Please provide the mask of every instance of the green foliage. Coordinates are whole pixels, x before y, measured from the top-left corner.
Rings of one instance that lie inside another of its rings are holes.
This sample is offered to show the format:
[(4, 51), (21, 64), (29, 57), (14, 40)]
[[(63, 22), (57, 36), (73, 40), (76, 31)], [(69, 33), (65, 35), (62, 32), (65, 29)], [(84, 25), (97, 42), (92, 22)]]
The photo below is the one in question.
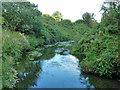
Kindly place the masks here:
[(70, 28), (69, 29), (73, 27), (73, 23), (69, 20), (67, 19), (65, 19), (61, 21), (60, 24), (66, 28)]
[[(21, 50), (26, 49), (34, 50), (37, 46), (42, 46), (46, 44), (51, 44), (56, 42), (63, 41), (74, 40), (74, 44), (73, 49), (69, 52), (72, 54), (80, 54), (85, 55), (85, 57), (80, 63), (81, 70), (85, 71), (85, 64), (88, 68), (88, 71), (91, 72), (96, 73), (110, 77), (114, 74), (118, 75), (119, 62), (118, 61), (118, 38), (117, 36), (119, 32), (117, 19), (119, 18), (118, 11), (119, 6), (117, 2), (103, 3), (108, 5), (109, 6), (103, 5), (101, 9), (103, 11), (101, 23), (97, 23), (94, 19), (94, 14), (91, 14), (87, 12), (83, 14), (83, 20), (80, 19), (74, 22), (70, 20), (66, 19), (63, 20), (62, 15), (59, 11), (54, 12), (52, 16), (51, 16), (47, 14), (42, 15), (42, 13), (38, 10), (38, 6), (29, 2), (3, 2), (2, 5), (3, 6), (2, 11), (2, 18), (3, 22), (0, 21), (4, 28), (8, 28), (7, 30), (3, 30), (2, 39), (2, 46), (3, 72), (3, 87), (13, 88), (16, 82), (18, 81), (17, 72), (13, 67), (20, 59), (22, 54)], [(43, 54), (36, 52), (31, 52), (30, 57), (35, 58), (39, 57)], [(53, 53), (52, 56), (54, 55)]]
[[(15, 85), (16, 83), (19, 82), (20, 79), (18, 79), (17, 74), (18, 74), (17, 71), (14, 68), (13, 69), (11, 64), (14, 63), (12, 62), (13, 60), (12, 60), (12, 57), (8, 58), (11, 62), (8, 62), (6, 61), (2, 63), (2, 86), (3, 88), (12, 88), (15, 87)], [(12, 61), (11, 61), (12, 60)]]
[(2, 77), (3, 75), (2, 80), (3, 84), (2, 84), (4, 89), (4, 87), (10, 88), (14, 87), (16, 82), (18, 81), (17, 72), (14, 68), (13, 70), (13, 66), (21, 57), (21, 51), (23, 48), (24, 47), (29, 45), (28, 41), (27, 40), (23, 34), (17, 32), (13, 32), (6, 30), (2, 30)]
[[(63, 20), (59, 21), (59, 22), (54, 19), (54, 17), (46, 14), (44, 14), (41, 18), (41, 22), (43, 22), (43, 27), (41, 31), (41, 35), (42, 35), (44, 39), (46, 44), (49, 44), (54, 43), (58, 41), (62, 41), (71, 39), (72, 37), (71, 36), (75, 35), (75, 30), (73, 33), (73, 27), (74, 29), (73, 24), (70, 20)], [(69, 33), (70, 32), (72, 33)]]
[(36, 46), (41, 45), (41, 47), (44, 43), (45, 42), (43, 38), (42, 37), (40, 38), (39, 39), (32, 35), (33, 36), (26, 36), (27, 39), (29, 43), (30, 44), (26, 47), (25, 48), (33, 50), (33, 48), (34, 50)]
[[(7, 21), (3, 23), (3, 27), (7, 27), (8, 28), (12, 31), (17, 31), (23, 33), (28, 36), (28, 39), (30, 43), (30, 48), (34, 48), (35, 46), (41, 43), (42, 44), (49, 44), (54, 43), (58, 41), (61, 41), (68, 40), (72, 39), (72, 35), (73, 36), (76, 34), (74, 29), (73, 29), (74, 24), (69, 20), (62, 20), (62, 14), (58, 11), (54, 12), (52, 16), (46, 14), (42, 15), (42, 14), (38, 9), (37, 10), (38, 6), (29, 2), (24, 2), (26, 3), (20, 2), (3, 2), (2, 4), (3, 8), (2, 10), (3, 14), (2, 15), (6, 20)], [(29, 37), (30, 35), (30, 39)], [(72, 34), (69, 34), (70, 33)], [(40, 43), (39, 42), (40, 40)]]
[[(74, 54), (77, 53), (75, 54), (81, 53), (85, 55), (87, 57), (81, 61), (80, 64), (82, 70), (85, 71), (86, 71), (85, 68), (85, 64), (88, 68), (89, 73), (90, 72), (97, 73), (101, 75), (105, 75), (109, 77), (112, 77), (113, 74), (117, 74), (118, 68), (117, 69), (118, 61), (118, 38), (116, 34), (107, 33), (103, 33), (100, 29), (98, 33), (97, 30), (93, 29), (93, 31), (91, 28), (91, 30), (87, 32), (82, 36), (84, 37), (79, 37), (79, 39), (80, 40), (76, 41), (77, 47), (75, 44), (75, 49), (74, 49), (70, 52)], [(114, 30), (112, 26), (111, 28), (111, 25), (107, 27), (106, 26), (105, 30), (108, 30), (108, 29), (113, 31)], [(116, 26), (115, 26), (113, 27), (118, 27)], [(104, 31), (106, 32), (108, 31)]]
[[(42, 44), (44, 41), (44, 44), (50, 44), (59, 41), (69, 40), (75, 33), (71, 33), (71, 35), (70, 36), (68, 32), (73, 32), (73, 23), (69, 20), (62, 20), (62, 14), (58, 11), (57, 10), (54, 14), (53, 12), (53, 16), (48, 15), (46, 14), (42, 15), (40, 11), (37, 8), (38, 6), (29, 2), (24, 3), (22, 2), (5, 2), (1, 4), (3, 5), (3, 14), (2, 16), (8, 21), (4, 23), (3, 22), (3, 27), (7, 27), (11, 30), (13, 31), (17, 31), (25, 34), (29, 36), (29, 35), (35, 37), (33, 38), (28, 38), (30, 42), (32, 42), (33, 48), (36, 45), (38, 45), (38, 41), (41, 41), (42, 39)], [(38, 39), (35, 39), (36, 38)], [(41, 40), (38, 40), (39, 39)]]
[(24, 2), (26, 3), (22, 2), (3, 2), (2, 5), (3, 6), (2, 13), (3, 11), (2, 16), (8, 21), (2, 25), (4, 26), (2, 27), (7, 27), (11, 29), (12, 30), (21, 32), (27, 34), (35, 34), (36, 37), (39, 37), (40, 33), (40, 29), (42, 28), (42, 25), (40, 21), (40, 17), (42, 14), (37, 8), (38, 6), (34, 4), (32, 4), (29, 2)]
[[(75, 39), (74, 47), (71, 51), (72, 54), (84, 54), (85, 56), (85, 58), (80, 62), (80, 66), (83, 71), (86, 71), (85, 66), (85, 64), (88, 68), (88, 72), (96, 73), (100, 75), (105, 75), (112, 78), (114, 76), (112, 75), (117, 75), (119, 74), (119, 70), (118, 70), (120, 65), (118, 59), (118, 35), (119, 31), (118, 26), (118, 20), (117, 22), (118, 16), (118, 6), (119, 8), (118, 2), (104, 2), (104, 3), (101, 9), (103, 11), (102, 15), (103, 17), (101, 22), (100, 23), (96, 23), (96, 27), (95, 25), (94, 28), (91, 29), (86, 31), (83, 35), (80, 35), (78, 32), (77, 38), (79, 39)], [(83, 19), (84, 21), (88, 21), (92, 18), (89, 17), (91, 17), (89, 13), (85, 13), (84, 15), (83, 13)], [(90, 23), (86, 24), (89, 26)], [(80, 22), (79, 20), (78, 22)]]
[(78, 20), (77, 20), (74, 22), (80, 24), (85, 22), (83, 21), (85, 20), (80, 19)]
[(25, 35), (20, 33), (14, 32), (12, 32), (7, 30), (3, 30), (2, 33), (2, 47), (3, 61), (7, 60), (6, 56), (7, 58), (7, 56), (11, 56), (15, 58), (13, 59), (17, 61), (21, 56), (21, 51), (23, 48), (23, 47), (28, 45), (29, 44), (25, 36), (23, 36)]
[(62, 15), (59, 11), (55, 11), (52, 16), (57, 20), (60, 21), (62, 20)]
[(89, 27), (93, 27), (92, 24), (94, 20), (94, 13), (91, 14), (87, 12), (82, 15), (82, 16), (84, 23), (85, 24)]
[(32, 51), (31, 53), (30, 51), (29, 57), (30, 59), (28, 60), (35, 60), (41, 57), (42, 55), (43, 54), (37, 51)]
[(102, 16), (102, 20), (101, 18), (102, 24), (103, 22), (105, 26), (109, 25), (110, 24), (114, 25), (115, 24), (119, 21), (116, 20), (119, 19), (119, 9), (120, 5), (119, 4), (119, 0), (115, 0), (114, 2), (110, 2), (106, 0), (106, 2), (104, 2), (101, 8)]
[(6, 22), (5, 18), (1, 16), (0, 17), (0, 23), (1, 25)]

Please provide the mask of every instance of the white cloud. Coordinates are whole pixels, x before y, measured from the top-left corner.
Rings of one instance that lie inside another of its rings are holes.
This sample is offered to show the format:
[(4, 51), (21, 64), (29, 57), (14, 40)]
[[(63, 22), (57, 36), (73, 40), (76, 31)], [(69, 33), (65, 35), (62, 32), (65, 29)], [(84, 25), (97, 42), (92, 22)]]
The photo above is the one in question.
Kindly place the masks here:
[(39, 7), (38, 7), (40, 11), (44, 14), (48, 14), (52, 15), (54, 12), (55, 11), (60, 11), (62, 14), (64, 19), (71, 19), (73, 21), (80, 19), (82, 19), (82, 14), (86, 12), (93, 13), (95, 13), (95, 19), (99, 21), (101, 18), (101, 14), (99, 12), (101, 6), (104, 0), (28, 0), (33, 3), (38, 4)]

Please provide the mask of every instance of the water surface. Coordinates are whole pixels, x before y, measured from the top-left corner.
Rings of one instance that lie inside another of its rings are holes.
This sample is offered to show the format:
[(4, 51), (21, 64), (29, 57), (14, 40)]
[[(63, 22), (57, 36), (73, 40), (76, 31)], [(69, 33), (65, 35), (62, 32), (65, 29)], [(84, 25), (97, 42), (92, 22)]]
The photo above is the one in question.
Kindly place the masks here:
[(19, 75), (19, 76), (21, 79), (19, 83), (17, 85), (18, 88), (120, 88), (120, 82), (119, 82), (116, 80), (105, 78), (90, 74), (86, 74), (82, 73), (79, 67), (79, 59), (69, 53), (69, 49), (70, 49), (72, 45), (69, 43), (71, 42), (67, 43), (64, 42), (63, 44), (58, 43), (54, 46), (47, 46), (42, 50), (39, 52), (43, 54), (42, 55), (41, 57), (32, 61), (29, 60), (24, 57), (24, 60), (20, 62), (20, 64), (16, 66), (17, 71), (18, 69)]

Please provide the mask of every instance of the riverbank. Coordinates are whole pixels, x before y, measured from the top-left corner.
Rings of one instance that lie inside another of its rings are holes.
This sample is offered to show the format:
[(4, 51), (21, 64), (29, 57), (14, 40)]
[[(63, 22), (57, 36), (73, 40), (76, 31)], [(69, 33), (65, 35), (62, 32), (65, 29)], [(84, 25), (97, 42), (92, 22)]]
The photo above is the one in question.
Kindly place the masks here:
[(6, 30), (2, 30), (2, 88), (13, 88), (15, 84), (19, 81), (19, 78), (17, 76), (18, 73), (17, 72), (14, 68), (14, 65), (17, 64), (17, 63), (21, 57), (22, 56), (22, 52), (20, 52), (24, 49), (22, 48), (29, 46), (29, 42), (28, 41), (24, 35), (25, 34), (17, 33), (19, 32), (14, 32)]
[[(77, 56), (80, 60), (78, 65), (80, 66), (81, 70), (81, 71), (95, 73), (93, 74), (98, 74), (100, 76), (106, 76), (110, 78), (114, 78), (114, 76), (118, 78), (120, 77), (120, 65), (119, 61), (118, 52), (120, 52), (118, 46), (120, 42), (118, 40), (118, 35), (120, 34), (119, 29), (119, 22), (116, 20), (119, 20), (119, 15), (118, 11), (120, 6), (116, 0), (116, 2), (104, 3), (101, 7), (102, 15), (101, 22), (98, 22), (95, 20), (94, 13), (88, 13), (90, 12), (83, 13), (82, 18), (83, 19), (79, 19), (74, 22), (68, 19), (65, 19), (61, 16), (63, 16), (59, 11), (55, 11), (52, 15), (44, 14), (38, 9), (38, 5), (32, 3), (28, 2), (2, 2), (2, 15), (0, 21), (1, 26), (2, 24), (3, 33), (0, 33), (0, 36), (2, 36), (2, 46), (0, 42), (0, 44), (2, 52), (2, 82), (3, 88), (11, 88), (15, 87), (16, 83), (23, 79), (23, 78), (17, 76), (23, 76), (27, 75), (27, 69), (30, 74), (30, 76), (36, 74), (39, 69), (41, 68), (38, 62), (37, 64), (31, 62), (43, 60), (52, 58), (54, 55), (59, 54), (58, 57), (62, 55), (69, 55), (68, 53), (70, 50), (70, 54), (75, 55), (77, 54)], [(73, 45), (71, 48), (71, 44), (67, 44), (67, 42), (62, 42), (62, 44), (59, 42), (64, 41), (68, 41), (70, 40), (74, 40)], [(15, 68), (16, 65), (21, 66), (17, 71)], [(30, 83), (33, 79), (37, 77), (37, 74), (36, 76), (31, 77)], [(63, 48), (61, 47), (68, 45), (69, 49)], [(28, 54), (27, 60), (24, 54)], [(50, 49), (55, 49), (55, 52)], [(55, 45), (51, 45), (49, 44), (53, 44), (56, 43)], [(29, 79), (28, 77), (26, 81)], [(33, 70), (36, 69), (36, 71)]]
[[(82, 53), (78, 51), (80, 50), (84, 50), (83, 47), (84, 44), (87, 44), (85, 43), (80, 45), (82, 48), (78, 49), (73, 49), (74, 45), (76, 42), (71, 41), (67, 42), (58, 42), (54, 44), (50, 45), (48, 45), (42, 46), (45, 44), (40, 41), (42, 40), (39, 40), (34, 37), (32, 37), (28, 39), (28, 36), (25, 35), (17, 32), (7, 31), (8, 30), (3, 30), (2, 35), (4, 38), (2, 40), (3, 44), (2, 49), (2, 57), (3, 63), (2, 61), (3, 77), (3, 87), (13, 88), (17, 82), (19, 82), (20, 79), (16, 76), (19, 74), (15, 69), (14, 66), (18, 64), (22, 58), (22, 54), (26, 52), (26, 48), (27, 49), (29, 49), (29, 60), (33, 60), (32, 61), (40, 59), (43, 60), (47, 55), (47, 60), (55, 55), (53, 52), (53, 54), (49, 51), (47, 51), (47, 53), (43, 51), (42, 50), (46, 48), (53, 47), (70, 47), (69, 50), (71, 50), (70, 53), (78, 57), (80, 61), (79, 62), (81, 70), (82, 71), (86, 73), (85, 64), (87, 67), (87, 73), (91, 73), (99, 75), (100, 75), (97, 71), (96, 73), (95, 66), (97, 66), (98, 65), (94, 65), (94, 69), (93, 70), (93, 64), (91, 64), (89, 59), (87, 64), (87, 61), (86, 57), (86, 53)], [(111, 37), (105, 36), (105, 33), (99, 40), (104, 38), (108, 38), (107, 39), (103, 39), (106, 41), (107, 40), (111, 40), (115, 39), (117, 43), (117, 37), (114, 36), (114, 39), (111, 35)], [(112, 78), (116, 77), (115, 78), (119, 79), (119, 75), (115, 73), (116, 74), (110, 74), (112, 75), (111, 79)], [(62, 52), (62, 48), (60, 52), (58, 53), (64, 55), (66, 54)], [(42, 47), (40, 49), (40, 46), (36, 47), (39, 43), (40, 43)], [(100, 76), (106, 76), (103, 71), (103, 75)], [(94, 57), (93, 56), (91, 60), (94, 59), (95, 55)], [(97, 36), (94, 36), (93, 39), (97, 37)], [(100, 34), (96, 34), (99, 37)], [(100, 45), (104, 44), (104, 46), (105, 48), (105, 44), (103, 43)], [(48, 53), (51, 53), (51, 55), (48, 55)], [(114, 48), (117, 49), (117, 46)], [(43, 57), (40, 56), (44, 55), (43, 56)], [(110, 70), (106, 71), (109, 72), (109, 71)], [(92, 65), (92, 66), (88, 66), (91, 65)], [(110, 68), (112, 69), (111, 66)], [(73, 43), (73, 47), (72, 45)], [(93, 45), (92, 43), (91, 45)], [(65, 51), (67, 51), (66, 49)], [(25, 52), (23, 52), (24, 50)], [(111, 55), (110, 53), (109, 55)], [(102, 65), (104, 65), (103, 63)], [(89, 42), (89, 39), (88, 40)], [(58, 50), (59, 52), (59, 49)], [(56, 51), (57, 53), (57, 50)], [(92, 55), (92, 52), (91, 53)], [(95, 60), (94, 61), (95, 63)], [(110, 39), (109, 38), (110, 37)]]
[(66, 42), (59, 42), (59, 44), (57, 43), (50, 45), (46, 45), (45, 47), (41, 48), (40, 47), (35, 50), (36, 51), (39, 53), (43, 53), (42, 54), (40, 57), (33, 60), (31, 60), (28, 58), (26, 57), (29, 57), (29, 53), (26, 53), (19, 65), (16, 65), (16, 68), (19, 74), (20, 80), (19, 84), (18, 82), (17, 84), (17, 88), (55, 88), (55, 87), (58, 88), (110, 88), (108, 87), (115, 88), (119, 88), (119, 83), (118, 81), (114, 79), (110, 79), (105, 77), (101, 77), (96, 75), (90, 74), (88, 73), (86, 74), (82, 72), (79, 66), (79, 60), (76, 56), (69, 54), (69, 52), (71, 48), (72, 42), (71, 44)]
[[(19, 83), (19, 78), (17, 77), (19, 73), (15, 70), (14, 66), (18, 64), (19, 64), (20, 60), (23, 58), (23, 54), (26, 52), (29, 52), (29, 60), (34, 60), (38, 58), (43, 54), (39, 53), (40, 49), (37, 47), (39, 47), (43, 48), (45, 43), (43, 39), (37, 39), (36, 37), (32, 36), (25, 35), (19, 32), (10, 31), (10, 30), (3, 29), (2, 32), (2, 87), (5, 88), (11, 88), (15, 87), (15, 85), (18, 81)], [(45, 45), (45, 47), (49, 47), (51, 45)], [(38, 48), (39, 50), (36, 49)], [(57, 46), (57, 43), (56, 44)]]
[[(110, 25), (105, 28), (105, 31), (103, 31), (100, 27), (97, 31), (97, 29), (90, 29), (92, 30), (87, 32), (81, 37), (83, 38), (79, 37), (78, 37), (79, 39), (75, 41), (74, 46), (70, 53), (73, 54), (83, 54), (84, 56), (83, 60), (80, 63), (81, 70), (85, 72), (88, 72), (100, 75), (101, 76), (106, 76), (112, 78), (116, 78), (116, 76), (119, 80), (120, 78), (120, 67), (118, 55), (118, 43), (119, 45), (118, 38), (118, 34), (114, 33), (118, 30), (117, 26), (118, 28), (117, 24), (113, 25)], [(112, 33), (107, 31), (108, 30), (112, 30)], [(85, 65), (87, 67), (87, 71), (85, 67)]]
[[(28, 80), (29, 79), (22, 79), (21, 77), (24, 77), (24, 75), (26, 76), (25, 77), (36, 74), (38, 73), (34, 71), (38, 71), (42, 68), (39, 65), (41, 60), (46, 60), (50, 59), (55, 56), (55, 53), (62, 55), (68, 55), (70, 50), (71, 50), (73, 46), (72, 44), (76, 43), (72, 41), (68, 41), (70, 42), (58, 42), (54, 44), (50, 45), (46, 45), (42, 47), (38, 47), (26, 53), (27, 54), (27, 58), (25, 57), (26, 55), (24, 56), (19, 57), (19, 60), (18, 61), (14, 61), (18, 59), (16, 59), (14, 60), (12, 56), (8, 60), (9, 64), (3, 62), (3, 69), (4, 67), (3, 72), (5, 73), (3, 73), (5, 77), (8, 76), (6, 83), (8, 82), (9, 83), (5, 86), (4, 83), (6, 82), (4, 80), (3, 86), (4, 84), (4, 88), (5, 87), (8, 87), (9, 84), (9, 89), (10, 88), (15, 87), (15, 83), (19, 83), (17, 82), (23, 83), (24, 81), (24, 80)], [(24, 40), (22, 35), (21, 39), (17, 40), (18, 42), (20, 40), (24, 41), (24, 44), (20, 44), (25, 46), (23, 47), (29, 46), (29, 43), (27, 42), (25, 43), (25, 38)], [(16, 40), (18, 35), (19, 37), (19, 33), (14, 32), (10, 32), (8, 33), (12, 33), (8, 35), (13, 35), (15, 36), (16, 34)], [(84, 58), (85, 58), (85, 55), (83, 59), (81, 54), (80, 58), (78, 55), (78, 57), (82, 62)], [(32, 81), (31, 80), (33, 80), (38, 76), (34, 76), (33, 79), (30, 80), (31, 81), (29, 82), (34, 82)], [(3, 36), (5, 33), (5, 36), (7, 32), (3, 32)], [(39, 62), (37, 63), (32, 63), (32, 61), (35, 62)], [(81, 69), (81, 72), (83, 72), (85, 71)], [(35, 73), (27, 74), (30, 73), (31, 72), (32, 69), (32, 73), (33, 72)], [(15, 41), (12, 39), (12, 38), (8, 40), (10, 40)], [(6, 71), (9, 70), (10, 72)], [(91, 75), (90, 78), (92, 79)], [(10, 52), (9, 52), (9, 53), (13, 54)], [(22, 54), (22, 53), (21, 51), (21, 56)], [(79, 65), (78, 65), (78, 66), (82, 67)], [(4, 54), (6, 55), (5, 52)], [(88, 69), (89, 71), (89, 66)], [(3, 80), (5, 79), (4, 77)], [(7, 36), (6, 38), (8, 38)], [(10, 45), (9, 43), (8, 45)], [(20, 50), (22, 51), (22, 49)], [(21, 62), (22, 60), (22, 64)], [(24, 74), (25, 72), (26, 74)], [(18, 75), (19, 77), (17, 77)], [(26, 86), (25, 84), (24, 86)], [(99, 87), (98, 85), (97, 87)], [(8, 66), (5, 66), (6, 65)], [(20, 69), (21, 68), (23, 69)], [(15, 70), (16, 69), (18, 70)], [(29, 81), (26, 81), (27, 82)], [(95, 82), (94, 83), (95, 85)]]

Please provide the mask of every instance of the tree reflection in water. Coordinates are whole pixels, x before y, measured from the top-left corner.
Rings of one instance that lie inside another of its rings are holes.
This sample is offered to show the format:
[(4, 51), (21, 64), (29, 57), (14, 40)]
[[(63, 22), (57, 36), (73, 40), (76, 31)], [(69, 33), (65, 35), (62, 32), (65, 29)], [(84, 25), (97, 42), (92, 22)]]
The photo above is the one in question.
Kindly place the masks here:
[(23, 68), (24, 66), (24, 68), (21, 72), (20, 69), (18, 73), (19, 73), (20, 82), (17, 84), (17, 88), (29, 88), (27, 87), (38, 85), (36, 83), (36, 79), (41, 76), (37, 73), (39, 72), (40, 74), (41, 71), (40, 62), (35, 62), (37, 63), (33, 62), (31, 62), (29, 63), (28, 61), (27, 65), (25, 64), (26, 65), (21, 67)]
[(19, 74), (18, 77), (20, 78), (20, 82), (16, 84), (17, 86), (17, 88), (27, 88), (31, 86), (36, 86), (37, 84), (36, 85), (36, 80), (39, 76), (40, 78), (41, 66), (40, 60), (46, 60), (51, 58), (54, 57), (55, 53), (54, 54), (54, 50), (57, 48), (55, 47), (51, 48), (47, 48), (40, 52), (44, 53), (43, 54), (38, 60), (30, 61), (29, 60), (30, 57), (29, 57), (27, 53), (23, 54), (23, 58), (21, 58), (25, 60), (20, 60), (19, 64), (15, 66), (15, 67)]
[[(69, 52), (69, 48), (62, 49), (65, 48), (61, 46), (57, 47), (52, 47), (44, 48), (43, 51), (40, 51), (43, 55), (39, 58), (37, 60), (31, 61), (29, 59), (29, 55), (28, 57), (26, 53), (23, 57), (24, 60), (21, 60), (18, 65), (15, 66), (15, 68), (18, 72), (19, 74), (19, 78), (21, 79), (19, 83), (17, 84), (17, 88), (27, 88), (31, 87), (44, 87), (48, 86), (49, 88), (49, 84), (47, 84), (49, 80), (53, 81), (58, 80), (58, 83), (62, 83), (64, 79), (64, 83), (66, 81), (67, 85), (70, 87), (74, 86), (75, 84), (75, 87), (86, 87), (87, 89), (96, 88), (120, 88), (120, 82), (115, 81), (117, 80), (109, 79), (104, 77), (100, 77), (96, 75), (83, 73), (83, 72), (79, 74), (78, 72), (74, 73), (75, 74), (69, 74), (69, 72), (72, 73), (74, 70), (71, 69), (68, 73), (66, 72), (67, 73), (62, 72), (66, 68), (60, 68), (55, 69), (54, 66), (56, 67), (57, 66), (59, 67), (59, 64), (55, 63), (52, 62), (49, 67), (52, 65), (52, 67), (50, 68), (49, 69), (46, 65), (47, 71), (45, 72), (49, 72), (55, 75), (54, 78), (54, 80), (51, 79), (48, 74), (47, 75), (44, 73), (40, 73), (44, 71), (42, 67), (41, 59), (42, 60), (49, 60), (55, 56), (57, 52), (58, 56), (62, 55), (63, 56), (67, 54), (70, 56), (68, 53)], [(56, 72), (58, 70), (56, 69), (60, 69), (62, 74), (63, 73), (65, 74), (62, 76), (63, 80), (60, 79), (60, 78), (56, 77), (58, 76), (60, 75)], [(62, 59), (64, 60), (62, 64), (63, 66), (66, 65), (70, 66), (69, 65), (70, 58), (66, 58), (68, 62), (65, 63), (66, 60)], [(78, 64), (84, 57), (84, 55), (78, 54), (79, 55), (75, 55), (78, 59), (79, 57), (79, 61)], [(45, 76), (44, 80), (43, 78), (41, 83), (39, 80), (41, 79), (39, 78), (43, 76), (41, 75)], [(60, 85), (57, 84), (52, 86), (56, 87)], [(57, 61), (59, 63), (58, 61), (59, 59), (61, 63), (61, 58), (58, 58)], [(66, 79), (66, 75), (68, 79), (68, 77), (73, 77), (66, 80)], [(78, 71), (78, 70), (75, 66), (75, 70)], [(65, 86), (61, 84), (62, 86), (60, 87), (65, 87)], [(52, 68), (53, 70), (53, 72), (50, 71)], [(71, 65), (74, 65), (74, 63), (71, 63)], [(71, 80), (71, 82), (67, 82), (70, 80)], [(80, 70), (79, 70), (80, 72), (82, 71)], [(39, 81), (39, 83), (38, 83), (37, 81)], [(48, 75), (48, 78), (45, 77), (47, 77)], [(56, 60), (55, 58), (54, 60)], [(53, 76), (52, 77), (53, 79)], [(72, 85), (71, 84), (72, 82)], [(40, 83), (40, 86), (39, 86)]]
[(80, 79), (79, 77), (80, 83), (81, 83), (87, 87), (88, 88), (94, 88), (94, 85), (90, 83), (88, 79), (90, 78), (86, 75), (84, 75), (80, 74)]

